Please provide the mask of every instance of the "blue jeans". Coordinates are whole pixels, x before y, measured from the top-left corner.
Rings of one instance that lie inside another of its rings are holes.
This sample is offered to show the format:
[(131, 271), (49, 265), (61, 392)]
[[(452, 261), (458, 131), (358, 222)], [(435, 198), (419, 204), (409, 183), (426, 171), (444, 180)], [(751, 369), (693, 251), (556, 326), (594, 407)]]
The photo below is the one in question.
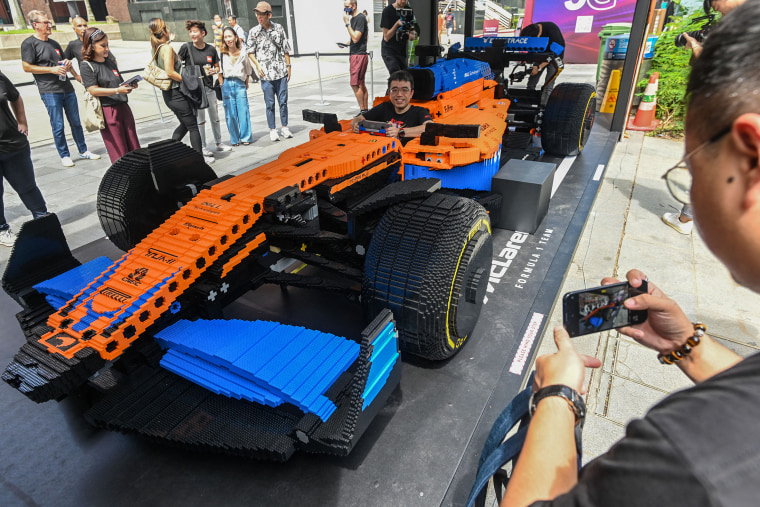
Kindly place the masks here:
[(3, 177), (12, 186), (25, 206), (32, 214), (35, 219), (47, 214), (46, 204), (36, 183), (30, 148), (29, 146), (20, 150), (8, 153), (0, 153), (0, 231), (8, 228), (4, 213), (3, 193)]
[(288, 87), (287, 76), (278, 80), (272, 81), (261, 80), (261, 87), (264, 94), (265, 101), (267, 122), (270, 130), (276, 128), (274, 107), (275, 105), (275, 94), (280, 107), (280, 114), (281, 124), (284, 128), (288, 126), (288, 109), (287, 105), (288, 91)]
[(87, 151), (83, 130), (81, 125), (76, 94), (73, 92), (68, 93), (41, 93), (40, 95), (49, 115), (55, 144), (60, 157), (69, 157), (70, 154), (65, 137), (63, 118), (64, 110), (71, 129), (72, 136), (78, 147), (79, 153), (83, 153)]
[(223, 103), (228, 130), (232, 144), (236, 145), (241, 142), (245, 142), (249, 143), (253, 141), (251, 127), (251, 122), (246, 88), (245, 84), (242, 80), (235, 78), (228, 78), (223, 81), (222, 87)]

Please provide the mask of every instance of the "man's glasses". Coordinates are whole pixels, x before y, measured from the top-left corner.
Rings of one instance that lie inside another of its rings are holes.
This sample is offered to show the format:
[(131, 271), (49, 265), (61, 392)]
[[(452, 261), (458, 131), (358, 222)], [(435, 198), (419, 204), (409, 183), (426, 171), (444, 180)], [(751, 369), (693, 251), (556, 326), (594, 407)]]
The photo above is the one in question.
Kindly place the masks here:
[(726, 135), (731, 132), (734, 123), (721, 130), (715, 135), (707, 141), (701, 144), (688, 153), (678, 162), (666, 171), (662, 178), (666, 180), (667, 187), (672, 196), (678, 201), (684, 204), (690, 204), (690, 192), (692, 184), (692, 175), (689, 167), (689, 160), (697, 153), (709, 145), (716, 142)]
[(262, 12), (260, 11), (254, 10), (255, 15), (258, 16), (265, 16), (272, 13), (269, 11)]
[(390, 89), (390, 93), (393, 94), (405, 94), (403, 95), (409, 94), (412, 90), (412, 89), (408, 87), (404, 87), (400, 88), (395, 87)]
[(46, 22), (33, 22), (33, 24), (43, 24), (48, 26), (52, 26), (52, 22), (48, 21)]

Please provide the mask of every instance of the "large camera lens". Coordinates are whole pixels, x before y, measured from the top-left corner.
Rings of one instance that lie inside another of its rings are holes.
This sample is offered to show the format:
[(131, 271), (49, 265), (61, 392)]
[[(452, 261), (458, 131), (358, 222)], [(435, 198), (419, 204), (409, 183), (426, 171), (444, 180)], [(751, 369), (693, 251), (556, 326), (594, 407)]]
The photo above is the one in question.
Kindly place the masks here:
[[(693, 38), (698, 42), (702, 43), (707, 32), (701, 29), (692, 31), (686, 33)], [(688, 42), (686, 38), (683, 33), (677, 36), (674, 43), (676, 47), (685, 47)]]

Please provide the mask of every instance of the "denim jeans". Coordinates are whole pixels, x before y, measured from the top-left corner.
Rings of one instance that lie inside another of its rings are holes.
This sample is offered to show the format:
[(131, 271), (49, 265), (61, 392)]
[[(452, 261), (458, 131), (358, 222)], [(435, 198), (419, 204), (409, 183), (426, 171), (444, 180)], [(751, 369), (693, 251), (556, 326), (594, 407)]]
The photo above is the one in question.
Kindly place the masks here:
[(61, 158), (70, 156), (70, 154), (65, 137), (63, 118), (64, 110), (71, 129), (71, 132), (80, 153), (88, 152), (85, 140), (79, 114), (77, 98), (74, 92), (69, 93), (41, 93), (40, 95), (49, 115), (55, 143), (58, 153)]
[(204, 86), (205, 92), (207, 96), (209, 107), (205, 109), (197, 109), (197, 121), (203, 147), (207, 147), (205, 131), (205, 127), (207, 112), (209, 117), (215, 142), (216, 144), (220, 144), (222, 142), (220, 121), (218, 112), (216, 95), (213, 89)]
[(242, 80), (235, 78), (226, 78), (222, 84), (223, 102), (225, 113), (226, 121), (232, 144), (238, 144), (241, 142), (253, 142), (250, 114), (246, 88), (245, 84)]
[(276, 128), (275, 117), (275, 94), (279, 104), (281, 124), (284, 127), (288, 126), (288, 108), (287, 104), (288, 94), (288, 87), (287, 76), (278, 80), (270, 81), (261, 80), (261, 87), (264, 94), (266, 110), (266, 115), (268, 126), (270, 130)]
[(33, 218), (39, 218), (47, 213), (45, 201), (36, 183), (30, 149), (29, 146), (18, 151), (7, 153), (0, 153), (0, 231), (8, 227), (4, 212), (3, 193), (3, 179), (7, 180), (28, 210), (32, 213)]

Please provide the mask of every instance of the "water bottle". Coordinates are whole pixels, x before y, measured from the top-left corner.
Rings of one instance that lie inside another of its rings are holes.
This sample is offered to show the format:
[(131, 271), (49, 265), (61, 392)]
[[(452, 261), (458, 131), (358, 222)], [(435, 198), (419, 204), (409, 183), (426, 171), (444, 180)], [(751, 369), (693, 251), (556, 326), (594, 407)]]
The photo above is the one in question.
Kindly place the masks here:
[[(59, 80), (62, 81), (67, 81), (68, 78), (66, 74), (62, 75), (59, 74)], [(65, 66), (65, 62), (64, 61), (60, 61), (59, 63), (61, 66)]]

